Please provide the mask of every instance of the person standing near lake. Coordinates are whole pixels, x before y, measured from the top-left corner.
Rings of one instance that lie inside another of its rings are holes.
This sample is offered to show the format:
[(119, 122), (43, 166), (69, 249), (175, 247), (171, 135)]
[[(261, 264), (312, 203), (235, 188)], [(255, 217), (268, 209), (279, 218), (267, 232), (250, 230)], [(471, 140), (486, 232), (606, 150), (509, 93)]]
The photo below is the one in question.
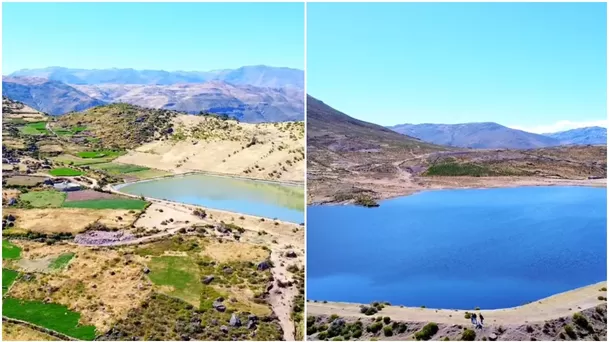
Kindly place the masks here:
[(480, 327), (482, 327), (484, 319), (483, 315), (480, 313), (479, 316)]
[(471, 321), (475, 328), (476, 326), (477, 328), (477, 316), (475, 312), (473, 315), (472, 313), (471, 320)]

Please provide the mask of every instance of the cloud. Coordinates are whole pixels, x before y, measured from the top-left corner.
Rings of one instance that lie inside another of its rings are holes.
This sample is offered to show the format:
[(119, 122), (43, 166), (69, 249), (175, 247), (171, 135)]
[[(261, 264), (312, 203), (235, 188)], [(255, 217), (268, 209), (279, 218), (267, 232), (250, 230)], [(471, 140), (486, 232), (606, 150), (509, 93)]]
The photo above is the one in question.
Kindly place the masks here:
[(598, 126), (607, 128), (608, 124), (608, 120), (586, 121), (577, 122), (575, 121), (564, 120), (551, 124), (547, 125), (531, 126), (516, 126), (508, 125), (509, 128), (522, 130), (528, 132), (541, 134), (542, 133), (552, 133), (574, 129), (587, 127)]

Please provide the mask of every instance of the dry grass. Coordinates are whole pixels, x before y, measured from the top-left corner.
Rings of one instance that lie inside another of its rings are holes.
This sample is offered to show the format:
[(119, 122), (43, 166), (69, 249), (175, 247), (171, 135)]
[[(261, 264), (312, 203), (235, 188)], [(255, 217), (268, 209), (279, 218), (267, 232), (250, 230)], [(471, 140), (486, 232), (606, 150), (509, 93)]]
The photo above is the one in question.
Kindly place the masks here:
[(60, 340), (50, 335), (42, 333), (27, 326), (12, 323), (8, 322), (2, 322), (2, 340), (5, 341), (55, 341)]
[(221, 243), (215, 240), (209, 242), (201, 253), (202, 255), (207, 256), (219, 262), (244, 261), (258, 261), (263, 260), (268, 256), (268, 252), (261, 246), (244, 243), (240, 243), (231, 241), (228, 241)]
[(69, 245), (56, 245), (48, 246), (44, 244), (31, 242), (19, 242), (24, 248), (24, 257), (35, 256), (41, 257), (51, 255), (57, 255), (67, 251), (75, 253), (75, 257), (65, 269), (58, 273), (42, 275), (37, 273), (35, 280), (28, 282), (17, 282), (11, 289), (11, 296), (18, 298), (44, 300), (48, 298), (53, 302), (68, 306), (72, 310), (82, 313), (80, 324), (91, 324), (96, 326), (99, 331), (104, 331), (110, 328), (117, 320), (126, 316), (129, 310), (138, 306), (151, 291), (151, 285), (142, 271), (144, 266), (134, 257), (130, 255), (123, 255), (120, 251), (105, 249), (93, 249)]
[(11, 199), (12, 198), (18, 198), (20, 193), (20, 191), (16, 189), (3, 189), (2, 192), (2, 197), (3, 201), (7, 201)]
[[(174, 120), (175, 134), (173, 139), (151, 142), (143, 145), (125, 155), (118, 158), (115, 162), (146, 166), (178, 173), (193, 171), (203, 171), (244, 176), (261, 179), (302, 181), (304, 177), (304, 132), (303, 125), (299, 123), (251, 124), (226, 121), (200, 116), (178, 115)], [(255, 136), (256, 144), (247, 147)], [(274, 177), (268, 174), (276, 171)]]
[[(98, 209), (62, 208), (56, 208), (52, 209), (4, 209), (4, 214), (12, 214), (17, 217), (16, 224), (17, 229), (27, 230), (44, 233), (55, 233), (64, 232), (77, 233), (83, 231), (87, 225), (97, 221), (110, 227), (123, 228), (129, 227), (135, 220), (135, 212), (130, 214), (128, 210)], [(122, 216), (122, 221), (117, 218)]]

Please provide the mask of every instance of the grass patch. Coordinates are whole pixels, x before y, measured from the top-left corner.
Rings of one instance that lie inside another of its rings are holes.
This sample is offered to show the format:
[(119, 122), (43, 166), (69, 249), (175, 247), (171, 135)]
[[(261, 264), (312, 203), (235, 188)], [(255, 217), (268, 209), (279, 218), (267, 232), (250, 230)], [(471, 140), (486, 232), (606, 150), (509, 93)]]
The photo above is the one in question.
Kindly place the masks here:
[(199, 305), (201, 298), (201, 293), (203, 285), (200, 281), (199, 268), (197, 264), (191, 259), (187, 257), (177, 256), (160, 256), (152, 258), (148, 265), (151, 270), (149, 278), (155, 285), (166, 286), (170, 286), (173, 288), (166, 293), (174, 297), (180, 298), (189, 303)]
[(66, 306), (52, 303), (46, 304), (39, 301), (30, 301), (7, 297), (3, 299), (2, 308), (2, 312), (4, 316), (29, 322), (64, 334), (82, 340), (93, 340), (95, 337), (95, 327), (90, 325), (86, 326), (79, 326), (80, 314), (69, 310)]
[(46, 128), (46, 122), (42, 121), (40, 122), (33, 122), (19, 128), (19, 130), (22, 134), (27, 135), (43, 135), (48, 134), (48, 132)]
[(65, 268), (70, 261), (71, 261), (75, 254), (70, 252), (71, 253), (66, 253), (62, 254), (51, 262), (49, 266), (50, 269), (57, 270)]
[(79, 176), (83, 174), (81, 171), (70, 168), (57, 168), (50, 170), (50, 174), (54, 176)]
[(32, 191), (20, 195), (20, 199), (29, 203), (32, 207), (37, 208), (56, 208), (61, 207), (65, 200), (66, 196), (65, 192), (51, 191)]
[(5, 259), (19, 259), (20, 257), (21, 252), (21, 248), (11, 243), (10, 241), (6, 240), (2, 240), (2, 258)]
[(97, 164), (91, 167), (97, 169), (99, 169), (107, 172), (110, 174), (118, 175), (143, 171), (149, 170), (149, 168), (141, 166), (133, 165), (129, 164), (107, 163), (102, 164)]
[(13, 270), (3, 268), (2, 271), (2, 293), (3, 297), (4, 295), (16, 279), (18, 277), (19, 273)]
[(485, 166), (478, 165), (469, 163), (463, 163), (463, 164), (451, 162), (449, 163), (444, 163), (433, 165), (426, 170), (425, 175), (430, 176), (472, 176), (477, 177), (494, 176), (501, 175), (496, 172)]
[(77, 153), (78, 157), (83, 158), (89, 159), (92, 158), (115, 158), (117, 157), (122, 153), (118, 151), (106, 150), (101, 150), (99, 151), (89, 151), (81, 152)]
[(71, 136), (86, 130), (88, 128), (85, 126), (74, 126), (67, 129), (58, 129), (54, 130), (54, 133), (61, 136)]
[(9, 187), (32, 187), (36, 186), (40, 184), (44, 181), (45, 177), (29, 176), (13, 176), (6, 179), (6, 185)]
[(64, 202), (63, 205), (64, 208), (74, 208), (97, 209), (115, 209), (138, 210), (142, 210), (146, 208), (148, 204), (148, 202), (138, 199), (121, 198), (117, 199), (98, 199), (78, 201), (74, 201)]

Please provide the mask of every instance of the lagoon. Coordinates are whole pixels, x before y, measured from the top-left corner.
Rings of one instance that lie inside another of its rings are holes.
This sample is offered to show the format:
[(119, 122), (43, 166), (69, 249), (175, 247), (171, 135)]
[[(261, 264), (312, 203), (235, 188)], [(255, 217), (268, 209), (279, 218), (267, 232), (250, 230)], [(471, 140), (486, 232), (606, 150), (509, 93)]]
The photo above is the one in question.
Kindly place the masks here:
[(607, 279), (607, 188), (569, 187), (521, 187), (515, 188), (428, 191), (409, 196), (382, 201), (379, 208), (367, 208), (350, 205), (332, 206), (309, 206), (307, 214), (307, 295), (308, 300), (366, 303), (374, 301), (388, 301), (394, 305), (454, 309), (492, 309), (513, 307)]
[(168, 200), (178, 202), (234, 212), (298, 223), (304, 222), (304, 191), (303, 186), (293, 186), (263, 181), (199, 174), (169, 177), (116, 186), (116, 189), (129, 194)]

